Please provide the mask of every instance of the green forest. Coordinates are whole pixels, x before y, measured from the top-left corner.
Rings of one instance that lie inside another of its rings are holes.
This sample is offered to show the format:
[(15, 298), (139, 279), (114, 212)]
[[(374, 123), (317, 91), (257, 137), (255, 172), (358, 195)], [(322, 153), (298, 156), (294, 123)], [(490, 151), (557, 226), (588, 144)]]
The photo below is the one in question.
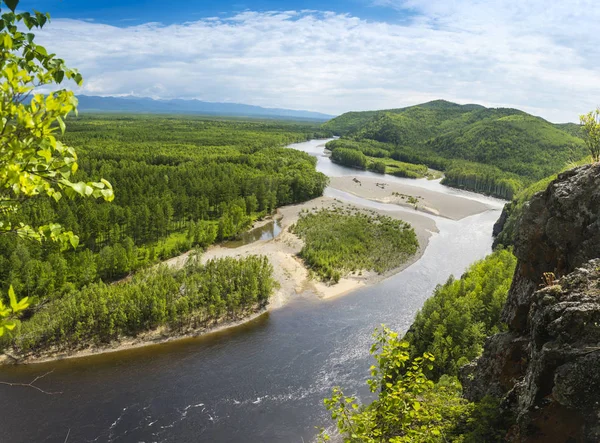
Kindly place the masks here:
[[(323, 400), (345, 442), (452, 442), (473, 443), (501, 441), (509, 425), (506, 418), (499, 415), (499, 405), (496, 399), (487, 397), (478, 403), (471, 403), (461, 397), (462, 387), (457, 377), (458, 368), (481, 354), (485, 338), (503, 328), (500, 319), (500, 311), (506, 299), (517, 260), (510, 250), (499, 250), (471, 266), (458, 281), (451, 277), (444, 285), (438, 286), (417, 315), (413, 325), (403, 338), (385, 327), (376, 331), (371, 351), (376, 361), (370, 369), (369, 388), (378, 396), (373, 402), (361, 405), (355, 396), (347, 396), (339, 386), (333, 389), (332, 396)], [(323, 429), (319, 439), (326, 442), (330, 438)]]
[(0, 344), (0, 349), (9, 346), (21, 356), (49, 349), (60, 351), (77, 349), (92, 344), (100, 345), (125, 337), (134, 337), (141, 333), (165, 326), (169, 332), (181, 333), (191, 329), (206, 328), (217, 322), (241, 318), (266, 306), (275, 284), (272, 275), (272, 267), (266, 257), (251, 256), (243, 259), (224, 258), (201, 264), (198, 257), (189, 261), (182, 270), (174, 270), (164, 266), (137, 272), (130, 281), (117, 284), (93, 283), (79, 290), (74, 289), (37, 312), (29, 320), (21, 322), (13, 338), (7, 336)]
[(365, 169), (382, 174), (391, 174), (399, 177), (414, 178), (421, 178), (425, 177), (434, 178), (427, 166), (399, 161), (391, 157), (389, 151), (385, 150), (386, 145), (379, 142), (369, 140), (357, 141), (345, 139), (337, 139), (328, 142), (326, 146), (331, 152), (331, 160), (336, 163), (346, 166), (365, 170)]
[(373, 213), (363, 213), (347, 207), (337, 207), (333, 209), (322, 209), (303, 213), (296, 224), (289, 230), (304, 240), (305, 244), (299, 255), (313, 272), (321, 279), (335, 283), (342, 277), (351, 272), (372, 271), (383, 273), (404, 263), (417, 252), (419, 245), (414, 229), (406, 222)]
[(320, 196), (327, 183), (327, 177), (315, 171), (315, 159), (306, 154), (281, 147), (290, 143), (327, 135), (312, 124), (259, 121), (231, 121), (184, 117), (98, 115), (71, 118), (63, 140), (79, 151), (79, 170), (75, 177), (83, 180), (101, 176), (112, 183), (116, 197), (111, 203), (95, 200), (53, 200), (34, 198), (24, 203), (12, 221), (36, 226), (53, 219), (80, 237), (78, 249), (61, 252), (58, 244), (47, 242), (42, 244), (20, 240), (12, 236), (0, 236), (0, 292), (5, 294), (10, 285), (22, 296), (50, 299), (98, 280), (113, 281), (149, 264), (198, 246), (205, 247), (216, 241), (231, 238), (251, 225), (254, 220), (269, 214), (278, 206), (300, 202)]
[[(500, 108), (487, 108), (477, 105), (461, 105), (439, 100), (406, 108), (358, 113), (346, 113), (324, 124), (323, 128), (343, 137), (327, 146), (334, 151), (338, 149), (352, 149), (364, 155), (364, 168), (375, 159), (389, 158), (400, 162), (420, 165), (421, 171), (427, 171), (427, 167), (445, 172), (444, 184), (511, 200), (516, 193), (533, 183), (564, 168), (567, 163), (580, 160), (588, 154), (578, 131), (578, 126), (572, 124), (556, 125), (516, 109)], [(427, 174), (406, 168), (408, 172), (394, 174), (417, 179)], [(339, 156), (340, 163), (350, 157), (348, 153)]]
[[(119, 333), (133, 334), (164, 323), (173, 328), (175, 310), (182, 309), (178, 328), (193, 322), (203, 325), (220, 318), (235, 316), (257, 304), (252, 287), (235, 289), (230, 301), (223, 292), (205, 294), (199, 292), (179, 299), (171, 306), (175, 292), (161, 292), (160, 288), (184, 284), (179, 274), (145, 272), (131, 282), (114, 285), (110, 283), (160, 261), (196, 247), (205, 248), (215, 242), (234, 237), (249, 228), (254, 221), (272, 213), (279, 206), (301, 202), (320, 196), (328, 182), (327, 177), (315, 171), (315, 159), (307, 154), (284, 148), (287, 144), (330, 135), (313, 123), (230, 120), (176, 116), (86, 115), (67, 119), (68, 130), (60, 139), (77, 150), (79, 168), (73, 179), (84, 181), (102, 177), (112, 184), (115, 197), (113, 202), (90, 199), (48, 199), (41, 196), (29, 198), (22, 203), (19, 211), (8, 215), (10, 223), (38, 226), (52, 220), (79, 237), (78, 247), (66, 248), (58, 242), (38, 242), (10, 235), (0, 235), (0, 291), (5, 299), (11, 286), (19, 298), (28, 297), (31, 307), (24, 313), (21, 332), (17, 332), (13, 345), (24, 352), (64, 342), (68, 346), (87, 340), (105, 341)], [(221, 268), (253, 265), (249, 263), (216, 263), (209, 268), (218, 276)], [(268, 278), (257, 300), (262, 304), (267, 296)], [(161, 312), (143, 312), (142, 303), (149, 303)], [(198, 269), (198, 279), (208, 271)], [(113, 303), (119, 303), (119, 313), (115, 312)]]

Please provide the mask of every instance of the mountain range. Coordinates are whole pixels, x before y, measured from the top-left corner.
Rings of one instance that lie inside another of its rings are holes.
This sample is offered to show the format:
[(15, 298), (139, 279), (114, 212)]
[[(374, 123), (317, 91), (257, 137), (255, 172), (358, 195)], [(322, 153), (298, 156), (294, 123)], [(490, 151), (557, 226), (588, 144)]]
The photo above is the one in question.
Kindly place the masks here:
[(326, 121), (335, 116), (310, 111), (275, 108), (267, 108), (251, 105), (235, 103), (226, 103), (208, 102), (192, 99), (177, 99), (159, 100), (146, 97), (126, 96), (117, 97), (111, 96), (104, 97), (96, 96), (78, 95), (79, 102), (78, 111), (83, 112), (111, 112), (134, 113), (177, 114), (189, 114), (223, 116), (267, 118), (297, 120), (303, 120)]

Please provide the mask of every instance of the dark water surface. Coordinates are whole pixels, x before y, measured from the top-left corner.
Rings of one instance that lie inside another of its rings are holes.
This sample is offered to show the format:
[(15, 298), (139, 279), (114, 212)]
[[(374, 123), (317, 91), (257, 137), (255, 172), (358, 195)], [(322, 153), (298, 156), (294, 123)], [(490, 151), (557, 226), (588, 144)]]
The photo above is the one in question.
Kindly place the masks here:
[[(437, 182), (407, 181), (450, 194), (459, 194), (490, 203), (495, 209), (456, 222), (435, 217), (440, 233), (433, 235), (422, 258), (404, 271), (374, 286), (358, 290), (344, 297), (323, 301), (301, 296), (291, 303), (241, 326), (202, 337), (116, 353), (37, 365), (0, 368), (0, 380), (26, 382), (50, 370), (55, 371), (37, 383), (40, 387), (63, 394), (47, 395), (29, 388), (0, 386), (0, 436), (10, 442), (64, 442), (68, 432), (70, 442), (310, 442), (316, 434), (315, 427), (332, 425), (321, 402), (334, 385), (339, 385), (365, 399), (370, 398), (365, 382), (372, 361), (368, 353), (373, 329), (382, 323), (398, 330), (406, 330), (418, 310), (437, 284), (444, 282), (450, 274), (460, 275), (468, 265), (490, 253), (492, 225), (499, 216), (500, 201), (443, 187)], [(313, 142), (292, 146), (319, 156), (319, 169), (330, 175), (358, 175), (362, 172), (335, 166), (322, 156), (322, 142)], [(343, 199), (344, 194), (328, 188), (327, 194)], [(386, 180), (402, 180), (386, 175)]]

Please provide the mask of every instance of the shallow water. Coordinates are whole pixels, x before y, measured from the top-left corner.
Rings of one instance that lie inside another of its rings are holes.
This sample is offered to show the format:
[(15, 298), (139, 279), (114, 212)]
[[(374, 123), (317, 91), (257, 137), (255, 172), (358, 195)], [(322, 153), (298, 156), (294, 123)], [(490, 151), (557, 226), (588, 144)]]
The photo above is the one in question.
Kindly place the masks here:
[(275, 220), (269, 222), (262, 226), (252, 229), (241, 234), (236, 239), (225, 242), (221, 245), (228, 248), (236, 248), (258, 241), (262, 241), (274, 239), (281, 231), (280, 220)]
[[(331, 426), (322, 400), (336, 384), (366, 400), (370, 395), (365, 384), (371, 360), (368, 353), (373, 329), (382, 323), (404, 332), (427, 297), (451, 275), (459, 276), (470, 263), (490, 253), (492, 227), (499, 215), (501, 201), (444, 187), (440, 183), (384, 176), (386, 181), (401, 181), (454, 195), (462, 195), (489, 203), (495, 209), (458, 221), (433, 216), (440, 232), (433, 234), (422, 258), (402, 272), (374, 286), (363, 288), (343, 297), (323, 301), (301, 296), (286, 306), (238, 327), (197, 338), (105, 355), (30, 366), (1, 368), (0, 379), (7, 381), (27, 381), (50, 370), (55, 370), (37, 384), (44, 389), (63, 392), (56, 395), (46, 395), (29, 388), (0, 386), (0, 418), (2, 436), (8, 441), (22, 442), (45, 441), (62, 443), (69, 431), (69, 442), (95, 441), (102, 442), (158, 441), (171, 442), (309, 442), (315, 437), (315, 426)], [(318, 169), (330, 175), (378, 175), (334, 165), (322, 154), (322, 140), (292, 146), (319, 156)], [(325, 194), (382, 209), (402, 210), (399, 206), (375, 203), (329, 189)]]

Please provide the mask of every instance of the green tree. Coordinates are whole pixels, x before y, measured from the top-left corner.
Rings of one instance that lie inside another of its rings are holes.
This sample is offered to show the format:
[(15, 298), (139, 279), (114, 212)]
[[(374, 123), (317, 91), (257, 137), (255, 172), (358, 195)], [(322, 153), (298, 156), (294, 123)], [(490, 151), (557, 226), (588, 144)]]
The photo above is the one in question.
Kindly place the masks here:
[(600, 161), (600, 106), (596, 110), (580, 116), (580, 123), (582, 127), (584, 136), (584, 140), (589, 151), (592, 157), (592, 161), (596, 162)]
[(0, 20), (0, 112), (2, 116), (0, 123), (0, 233), (15, 233), (19, 236), (38, 240), (49, 239), (77, 245), (79, 239), (71, 232), (65, 232), (59, 224), (51, 223), (35, 228), (22, 223), (14, 224), (11, 216), (19, 210), (24, 200), (39, 195), (45, 195), (57, 201), (64, 196), (71, 197), (76, 195), (99, 197), (109, 201), (113, 199), (112, 187), (108, 181), (92, 182), (77, 182), (71, 180), (78, 168), (76, 151), (56, 139), (57, 132), (65, 132), (64, 119), (76, 109), (77, 101), (72, 91), (62, 89), (46, 95), (35, 92), (36, 88), (60, 84), (67, 78), (82, 85), (82, 77), (76, 70), (66, 67), (64, 61), (51, 54), (42, 46), (36, 44), (34, 33), (20, 31), (24, 29), (42, 28), (49, 19), (49, 14), (23, 12), (17, 15), (14, 11), (19, 1), (3, 0), (11, 12), (3, 14)]
[[(76, 195), (100, 197), (108, 201), (114, 199), (111, 184), (104, 180), (97, 182), (72, 182), (72, 175), (78, 170), (77, 156), (73, 148), (66, 146), (56, 138), (57, 130), (64, 133), (65, 127), (64, 119), (72, 112), (76, 110), (77, 102), (73, 92), (62, 89), (46, 95), (35, 92), (37, 88), (60, 84), (67, 78), (82, 85), (82, 77), (76, 70), (66, 67), (64, 61), (34, 42), (34, 33), (22, 31), (43, 27), (49, 19), (49, 15), (38, 12), (15, 13), (19, 0), (4, 0), (0, 5), (0, 11), (10, 9), (0, 17), (0, 157), (0, 234), (13, 233), (21, 237), (38, 240), (49, 239), (77, 247), (78, 237), (70, 231), (65, 231), (58, 223), (49, 223), (35, 228), (20, 222), (14, 224), (13, 219), (25, 200), (38, 195), (45, 195), (59, 201), (63, 196), (72, 197)], [(9, 290), (10, 308), (0, 304), (0, 336), (7, 330), (11, 330), (16, 326), (13, 317), (28, 306), (27, 298), (17, 302), (12, 286)]]
[[(325, 405), (330, 412), (345, 443), (367, 442), (371, 443), (388, 442), (398, 443), (419, 442), (428, 443), (449, 441), (454, 431), (455, 423), (466, 417), (470, 407), (467, 401), (460, 397), (460, 386), (456, 380), (446, 379), (436, 384), (425, 375), (425, 371), (431, 368), (434, 361), (433, 355), (427, 353), (411, 360), (408, 349), (410, 344), (399, 339), (398, 334), (382, 326), (375, 334), (376, 340), (371, 349), (376, 361), (375, 365), (371, 366), (371, 377), (367, 382), (372, 392), (378, 392), (378, 398), (369, 405), (361, 406), (355, 397), (347, 397), (340, 388), (333, 388), (332, 397), (324, 400)], [(329, 441), (329, 436), (323, 430), (318, 441)]]

